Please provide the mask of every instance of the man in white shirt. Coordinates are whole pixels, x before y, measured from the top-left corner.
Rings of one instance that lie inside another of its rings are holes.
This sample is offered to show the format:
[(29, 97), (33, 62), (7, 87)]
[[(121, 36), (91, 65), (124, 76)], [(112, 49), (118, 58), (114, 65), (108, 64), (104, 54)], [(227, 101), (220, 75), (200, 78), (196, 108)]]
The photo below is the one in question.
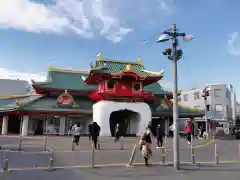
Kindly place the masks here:
[(74, 141), (78, 147), (81, 132), (81, 129), (80, 124), (76, 124), (74, 127), (74, 132), (73, 130), (74, 137)]

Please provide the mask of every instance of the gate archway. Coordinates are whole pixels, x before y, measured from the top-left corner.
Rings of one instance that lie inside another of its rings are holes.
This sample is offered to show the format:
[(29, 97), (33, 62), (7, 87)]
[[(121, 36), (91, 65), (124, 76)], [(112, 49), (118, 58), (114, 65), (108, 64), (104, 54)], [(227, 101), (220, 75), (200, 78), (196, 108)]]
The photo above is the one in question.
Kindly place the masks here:
[(112, 137), (115, 136), (116, 125), (119, 124), (120, 128), (120, 132), (122, 136), (136, 136), (138, 127), (139, 125), (139, 118), (140, 114), (136, 112), (127, 109), (123, 110), (113, 111), (110, 115), (109, 122), (111, 135)]

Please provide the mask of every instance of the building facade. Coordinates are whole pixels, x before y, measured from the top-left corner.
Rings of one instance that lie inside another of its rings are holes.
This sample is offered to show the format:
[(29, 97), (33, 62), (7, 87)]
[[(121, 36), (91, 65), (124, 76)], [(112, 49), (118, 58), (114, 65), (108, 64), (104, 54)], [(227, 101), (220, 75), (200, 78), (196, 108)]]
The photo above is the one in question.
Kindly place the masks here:
[[(38, 82), (32, 81), (32, 85), (37, 94), (25, 96), (11, 96), (1, 100), (3, 105), (0, 106), (0, 115), (2, 118), (2, 134), (15, 133), (19, 133), (25, 136), (29, 134), (51, 134), (66, 135), (72, 124), (79, 123), (82, 128), (82, 134), (88, 134), (88, 125), (94, 121), (100, 125), (101, 129), (100, 136), (113, 136), (116, 124), (120, 125), (123, 135), (141, 135), (150, 121), (155, 126), (160, 123), (172, 125), (172, 92), (165, 89), (157, 82), (163, 78), (163, 71), (157, 72), (153, 72), (145, 69), (141, 62), (140, 58), (133, 62), (110, 60), (102, 59), (100, 55), (97, 61), (90, 64), (91, 69), (89, 72), (85, 71), (66, 70), (50, 67), (46, 82)], [(203, 111), (196, 109), (179, 106), (179, 117), (200, 117), (204, 115)]]
[[(227, 133), (230, 127), (235, 125), (236, 121), (236, 96), (231, 85), (223, 84), (208, 84), (205, 86), (209, 91), (209, 95), (207, 98), (206, 103), (206, 107), (207, 109), (206, 114), (208, 119), (211, 119), (217, 122), (217, 128), (223, 128)], [(203, 97), (202, 96), (203, 92), (202, 94), (203, 89), (191, 89), (187, 91), (183, 91), (181, 95), (179, 97), (179, 103), (185, 106), (188, 106), (193, 107), (199, 109), (204, 109), (205, 107), (205, 102)], [(204, 121), (204, 119), (200, 117), (199, 121)]]
[(240, 124), (240, 105), (237, 101), (236, 106), (236, 125), (239, 126)]

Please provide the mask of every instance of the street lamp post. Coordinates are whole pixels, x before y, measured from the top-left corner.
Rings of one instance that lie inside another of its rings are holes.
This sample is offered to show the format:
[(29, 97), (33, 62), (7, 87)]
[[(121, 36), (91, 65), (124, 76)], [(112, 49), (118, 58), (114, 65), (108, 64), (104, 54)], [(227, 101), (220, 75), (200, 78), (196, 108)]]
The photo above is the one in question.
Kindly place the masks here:
[(178, 37), (183, 37), (183, 39), (187, 41), (193, 39), (193, 36), (187, 35), (184, 33), (179, 33), (177, 29), (176, 24), (174, 24), (172, 28), (168, 30), (163, 32), (163, 34), (158, 38), (157, 42), (162, 42), (167, 41), (171, 39), (172, 41), (172, 49), (169, 48), (164, 50), (163, 55), (167, 56), (169, 60), (173, 61), (172, 62), (173, 74), (173, 129), (174, 133), (173, 140), (173, 148), (174, 168), (179, 171), (180, 166), (179, 147), (179, 135), (178, 110), (178, 96), (177, 69), (177, 62), (182, 56), (182, 50), (178, 49), (177, 50), (178, 42)]

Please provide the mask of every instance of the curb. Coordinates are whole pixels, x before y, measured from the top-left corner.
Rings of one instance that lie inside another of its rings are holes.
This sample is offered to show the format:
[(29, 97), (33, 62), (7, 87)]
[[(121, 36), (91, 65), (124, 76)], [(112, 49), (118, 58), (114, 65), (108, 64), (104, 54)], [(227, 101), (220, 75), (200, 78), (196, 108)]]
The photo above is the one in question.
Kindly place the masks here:
[[(114, 164), (102, 164), (94, 165), (94, 168), (98, 168), (117, 167), (124, 167), (131, 168), (139, 166), (145, 166), (144, 163), (134, 163), (130, 166), (129, 167), (128, 163), (120, 163), (116, 164), (112, 163)], [(17, 168), (9, 168), (8, 172), (19, 171), (49, 171), (50, 168), (46, 166), (47, 167), (35, 167)], [(54, 170), (71, 169), (88, 169), (93, 168), (92, 165), (82, 165), (78, 166), (59, 166), (53, 167)], [(194, 164), (193, 164), (190, 162), (181, 162), (181, 165), (195, 165), (195, 166), (207, 164), (209, 165), (210, 164), (215, 165), (215, 162), (213, 161), (207, 161), (205, 162), (197, 162)], [(173, 162), (167, 162), (164, 165), (159, 162), (158, 163), (154, 162), (149, 165), (152, 166), (172, 166), (173, 164)], [(240, 163), (240, 160), (234, 160), (230, 161), (219, 161), (219, 164), (236, 164)], [(0, 172), (4, 172), (5, 171), (0, 171)]]

